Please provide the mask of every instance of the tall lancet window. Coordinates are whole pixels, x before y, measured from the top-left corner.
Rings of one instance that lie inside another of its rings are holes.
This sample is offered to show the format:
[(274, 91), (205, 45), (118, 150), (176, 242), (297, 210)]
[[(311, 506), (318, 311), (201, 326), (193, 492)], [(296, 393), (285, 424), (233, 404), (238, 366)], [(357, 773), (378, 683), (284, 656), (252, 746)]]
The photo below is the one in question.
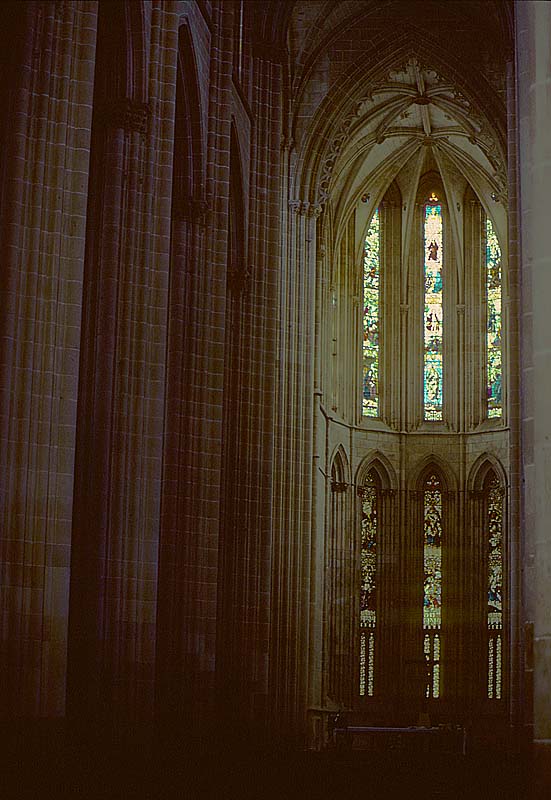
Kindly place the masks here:
[(488, 644), (488, 699), (502, 699), (502, 656), (503, 644), (502, 640), (503, 622), (502, 594), (503, 576), (503, 493), (499, 482), (493, 473), (486, 484), (487, 530), (487, 575), (488, 585), (487, 608)]
[(362, 505), (361, 540), (361, 575), (360, 598), (360, 696), (373, 696), (377, 613), (377, 559), (378, 537), (378, 485), (376, 476), (373, 469), (368, 475), (360, 492)]
[(362, 349), (363, 365), (363, 390), (362, 411), (364, 416), (379, 417), (379, 385), (380, 377), (379, 373), (380, 319), (380, 218), (378, 208), (374, 213), (364, 242), (363, 287), (363, 345)]
[(486, 223), (486, 290), (487, 312), (487, 345), (486, 349), (487, 367), (487, 400), (488, 418), (502, 417), (502, 290), (501, 249), (491, 221), (488, 217)]
[(426, 698), (438, 698), (440, 694), (440, 662), (442, 611), (442, 492), (440, 480), (435, 474), (431, 474), (426, 481), (423, 494), (424, 502), (424, 542), (423, 555), (424, 577), (423, 617), (424, 639), (424, 654), (427, 666), (427, 679), (425, 691)]
[(424, 420), (442, 420), (443, 396), (443, 305), (442, 284), (443, 240), (442, 208), (433, 192), (425, 208), (424, 229), (424, 374)]

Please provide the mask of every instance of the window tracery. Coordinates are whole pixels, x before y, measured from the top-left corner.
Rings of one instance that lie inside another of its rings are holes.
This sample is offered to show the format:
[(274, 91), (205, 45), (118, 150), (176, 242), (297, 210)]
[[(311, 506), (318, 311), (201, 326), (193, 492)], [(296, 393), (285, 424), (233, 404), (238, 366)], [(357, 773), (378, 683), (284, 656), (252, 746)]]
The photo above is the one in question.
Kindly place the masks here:
[(502, 416), (502, 294), (501, 249), (491, 220), (486, 218), (486, 288), (487, 322), (486, 364), (487, 400), (487, 412), (489, 418), (498, 418)]
[(502, 672), (503, 642), (502, 638), (503, 622), (503, 504), (502, 491), (499, 481), (493, 473), (487, 481), (486, 490), (487, 554), (487, 617), (488, 639), (488, 685), (487, 690), (489, 699), (501, 699), (502, 693)]
[(378, 539), (378, 485), (375, 473), (372, 469), (368, 474), (360, 493), (362, 506), (361, 533), (361, 546), (360, 621), (360, 696), (373, 696), (374, 692), (375, 638), (377, 619), (377, 561)]
[(442, 420), (443, 396), (443, 310), (442, 265), (443, 254), (442, 241), (442, 209), (434, 192), (425, 207), (424, 230), (424, 355), (423, 360), (424, 420)]
[(423, 615), (424, 643), (424, 655), (427, 665), (427, 681), (425, 691), (426, 698), (438, 698), (440, 694), (440, 633), (442, 625), (442, 495), (441, 482), (435, 473), (431, 473), (425, 483), (423, 495), (424, 501), (424, 535), (423, 558), (424, 580)]
[(363, 391), (362, 410), (364, 415), (372, 417), (379, 417), (379, 385), (380, 377), (379, 373), (380, 355), (379, 351), (380, 341), (380, 221), (379, 210), (375, 209), (364, 243), (363, 288), (363, 345), (362, 349), (363, 363)]

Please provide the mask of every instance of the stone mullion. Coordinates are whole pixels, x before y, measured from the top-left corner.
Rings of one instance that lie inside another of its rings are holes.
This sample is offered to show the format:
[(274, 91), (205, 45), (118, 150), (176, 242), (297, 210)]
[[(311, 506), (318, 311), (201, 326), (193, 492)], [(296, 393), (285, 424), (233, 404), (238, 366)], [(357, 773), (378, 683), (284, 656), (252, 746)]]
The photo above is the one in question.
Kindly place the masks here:
[(341, 317), (341, 323), (340, 340), (343, 346), (341, 359), (342, 371), (342, 399), (340, 413), (346, 420), (353, 419), (353, 384), (350, 379), (353, 369), (351, 362), (353, 358), (352, 341), (352, 332), (350, 322), (352, 314), (353, 290), (352, 283), (355, 245), (354, 236), (354, 215), (352, 215), (346, 227), (345, 242), (345, 268), (342, 280), (344, 290), (343, 303), (343, 313)]
[(424, 311), (424, 274), (423, 270), (424, 258), (422, 225), (423, 227), (423, 208), (422, 204), (415, 204), (414, 222), (411, 238), (410, 252), (413, 256), (412, 263), (410, 254), (409, 287), (410, 296), (409, 303), (407, 345), (409, 349), (409, 356), (407, 360), (407, 379), (406, 384), (408, 388), (407, 409), (407, 416), (403, 423), (403, 429), (415, 428), (422, 424), (424, 417)]
[(343, 633), (345, 650), (347, 656), (343, 678), (343, 695), (345, 704), (349, 707), (353, 707), (357, 696), (358, 685), (355, 679), (357, 671), (356, 653), (357, 623), (357, 591), (354, 591), (356, 585), (356, 551), (351, 514), (351, 508), (354, 498), (352, 487), (348, 487), (343, 500), (343, 545), (346, 556), (346, 569), (344, 587), (345, 608), (346, 608)]
[(410, 387), (410, 371), (412, 368), (412, 345), (409, 334), (411, 328), (409, 314), (409, 304), (400, 304), (400, 313), (399, 322), (400, 330), (399, 347), (400, 359), (399, 363), (400, 373), (400, 378), (397, 384), (400, 386), (399, 397), (399, 413), (398, 422), (400, 430), (405, 430), (408, 425), (408, 421), (410, 418), (409, 409), (412, 393), (409, 389)]
[(328, 531), (327, 554), (326, 559), (327, 601), (326, 617), (327, 623), (326, 628), (328, 660), (327, 665), (328, 678), (327, 685), (327, 694), (331, 699), (335, 700), (335, 658), (336, 642), (334, 617), (335, 611), (335, 598), (336, 594), (335, 583), (335, 555), (336, 549), (335, 545), (339, 520), (338, 515), (338, 494), (332, 490), (330, 494), (331, 513), (330, 526)]
[(398, 387), (405, 387), (396, 365), (396, 359), (392, 356), (397, 352), (403, 336), (401, 316), (399, 312), (400, 272), (400, 206), (392, 202), (382, 201), (381, 229), (382, 233), (383, 255), (381, 274), (383, 289), (381, 295), (380, 312), (385, 322), (381, 352), (382, 374), (382, 418), (394, 428), (399, 427), (402, 416), (400, 406), (402, 401), (401, 394), (408, 396), (406, 391), (400, 392)]
[(335, 532), (335, 561), (334, 565), (335, 587), (334, 601), (335, 635), (335, 693), (339, 703), (343, 702), (343, 685), (344, 663), (343, 636), (344, 611), (343, 603), (345, 588), (343, 540), (343, 494), (339, 491), (336, 498), (337, 514), (337, 524)]
[(478, 392), (473, 394), (478, 405), (478, 424), (487, 418), (487, 315), (486, 277), (485, 224), (486, 214), (481, 204), (476, 207), (474, 230), (474, 239), (472, 251), (475, 262), (472, 267), (475, 278), (475, 286), (474, 307), (482, 310), (477, 322), (477, 330), (479, 353), (478, 359), (475, 361), (476, 379), (479, 388)]
[(470, 372), (467, 376), (467, 385), (471, 386), (470, 396), (472, 405), (472, 426), (476, 427), (486, 418), (487, 412), (486, 389), (486, 323), (487, 315), (485, 263), (483, 246), (484, 242), (484, 221), (485, 215), (482, 207), (478, 201), (470, 201), (471, 221), (470, 229), (471, 239), (469, 251), (472, 259), (470, 272), (471, 280), (471, 338), (472, 355), (470, 362)]
[(458, 334), (457, 293), (456, 289), (457, 263), (449, 209), (444, 205), (442, 211), (443, 226), (444, 262), (442, 270), (443, 294), (443, 401), (442, 417), (443, 421), (450, 429), (456, 431), (458, 427), (459, 406), (458, 408), (459, 370), (453, 366), (459, 364)]
[(323, 544), (323, 605), (321, 611), (321, 656), (322, 660), (320, 686), (320, 703), (324, 703), (326, 698), (330, 697), (331, 689), (331, 674), (330, 669), (331, 649), (330, 630), (331, 592), (331, 575), (330, 568), (332, 543), (333, 539), (332, 532), (334, 527), (333, 510), (334, 503), (333, 494), (329, 489), (330, 485), (327, 475), (324, 479), (324, 486), (325, 490), (324, 497)]
[[(67, 635), (67, 594), (71, 536), (72, 475), (74, 452), (76, 390), (78, 366), (80, 303), (86, 210), (87, 156), (90, 134), (94, 44), (87, 45), (96, 25), (95, 3), (82, 3), (79, 7), (52, 3), (30, 3), (26, 5), (25, 40), (21, 60), (17, 65), (14, 111), (5, 140), (9, 155), (6, 171), (7, 187), (2, 223), (4, 264), (1, 351), (2, 470), (3, 577), (2, 638), (8, 663), (0, 665), (4, 677), (0, 701), (4, 713), (22, 716), (60, 716), (64, 713)], [(71, 226), (71, 238), (63, 237), (63, 225)], [(26, 468), (17, 467), (25, 453)]]
[(377, 566), (377, 586), (378, 602), (375, 647), (375, 675), (374, 696), (380, 698), (391, 698), (397, 685), (396, 662), (397, 648), (394, 647), (397, 628), (397, 603), (399, 588), (396, 584), (396, 576), (393, 567), (396, 563), (396, 554), (400, 551), (395, 529), (393, 515), (396, 492), (386, 489), (379, 491), (379, 523), (377, 533), (377, 549), (379, 553), (379, 562)]
[(424, 493), (420, 491), (410, 491), (405, 495), (406, 509), (403, 524), (403, 546), (400, 551), (404, 616), (404, 623), (401, 628), (400, 649), (402, 655), (401, 674), (402, 702), (412, 704), (414, 712), (425, 701), (422, 693), (424, 686), (423, 623), (423, 542), (424, 520)]
[(348, 557), (348, 566), (345, 591), (348, 603), (348, 610), (347, 625), (345, 633), (349, 659), (348, 664), (348, 670), (345, 680), (347, 692), (345, 696), (348, 706), (354, 708), (359, 691), (358, 676), (359, 650), (358, 633), (359, 606), (357, 588), (359, 584), (357, 552), (357, 535), (355, 505), (353, 491), (350, 486), (345, 499), (344, 536), (345, 547)]
[(468, 495), (469, 514), (471, 527), (470, 546), (466, 553), (468, 560), (465, 567), (469, 571), (468, 600), (469, 606), (466, 611), (470, 634), (466, 645), (470, 654), (470, 663), (465, 663), (465, 679), (468, 683), (468, 697), (474, 712), (487, 698), (487, 656), (488, 650), (487, 621), (488, 561), (487, 557), (488, 547), (487, 514), (486, 500), (482, 491), (470, 491)]
[(443, 509), (442, 520), (442, 612), (441, 645), (441, 677), (440, 696), (446, 706), (454, 708), (457, 700), (458, 688), (458, 677), (462, 671), (460, 639), (461, 633), (461, 574), (462, 532), (456, 492), (442, 492)]

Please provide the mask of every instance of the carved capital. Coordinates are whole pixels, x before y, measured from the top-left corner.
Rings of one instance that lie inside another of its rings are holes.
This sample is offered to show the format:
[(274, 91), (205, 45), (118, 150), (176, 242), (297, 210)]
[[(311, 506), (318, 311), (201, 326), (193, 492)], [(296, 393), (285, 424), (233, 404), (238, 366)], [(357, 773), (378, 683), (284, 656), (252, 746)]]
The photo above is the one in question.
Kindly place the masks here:
[(323, 204), (319, 202), (311, 203), (306, 201), (296, 200), (289, 201), (289, 205), (293, 212), (301, 216), (313, 217), (318, 218), (323, 210)]
[(331, 482), (331, 491), (335, 493), (345, 493), (348, 488), (348, 484), (344, 482), (339, 482), (332, 479)]
[(135, 131), (144, 135), (147, 127), (147, 123), (151, 113), (151, 109), (148, 103), (140, 103), (124, 98), (104, 102), (100, 110), (100, 116), (107, 128), (120, 128), (128, 132)]

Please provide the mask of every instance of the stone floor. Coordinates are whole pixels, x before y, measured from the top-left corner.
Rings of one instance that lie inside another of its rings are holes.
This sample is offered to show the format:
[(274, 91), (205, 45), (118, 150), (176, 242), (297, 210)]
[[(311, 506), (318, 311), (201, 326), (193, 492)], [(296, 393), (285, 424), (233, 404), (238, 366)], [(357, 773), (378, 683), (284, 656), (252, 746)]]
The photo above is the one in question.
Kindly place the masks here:
[(519, 758), (492, 753), (463, 756), (425, 753), (415, 756), (404, 753), (355, 753), (269, 752), (233, 746), (231, 742), (212, 747), (198, 747), (177, 739), (168, 739), (163, 744), (136, 736), (90, 741), (84, 737), (38, 733), (1, 731), (3, 762), (0, 772), (0, 796), (2, 800), (79, 798), (124, 800), (177, 797), (189, 800), (260, 800), (267, 798), (312, 800), (392, 798), (413, 798), (457, 800), (526, 800), (530, 795), (526, 773)]

